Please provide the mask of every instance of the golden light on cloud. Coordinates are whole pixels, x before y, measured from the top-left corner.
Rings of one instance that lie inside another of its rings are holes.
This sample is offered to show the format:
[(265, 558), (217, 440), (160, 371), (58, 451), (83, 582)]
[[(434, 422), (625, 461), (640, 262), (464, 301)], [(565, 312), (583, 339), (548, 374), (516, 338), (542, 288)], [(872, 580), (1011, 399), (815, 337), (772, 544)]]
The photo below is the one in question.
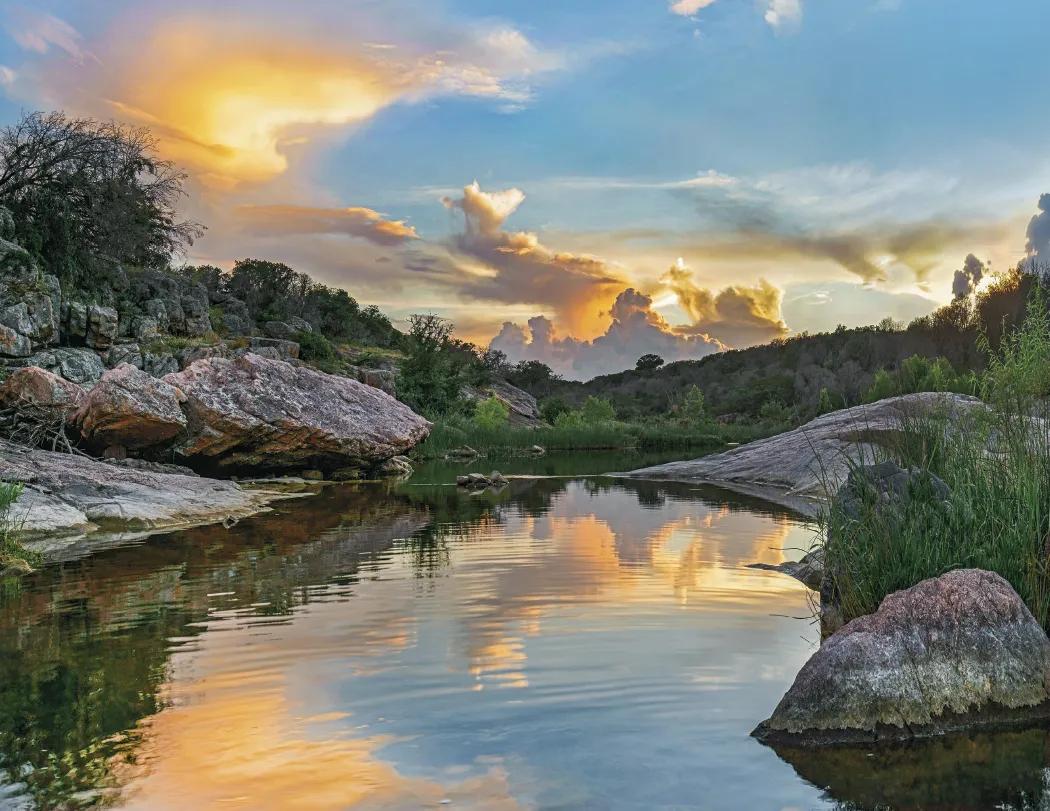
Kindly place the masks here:
[(321, 49), (253, 37), (232, 41), (204, 21), (187, 21), (157, 28), (145, 44), (122, 57), (126, 64), (119, 74), (103, 73), (106, 82), (116, 75), (120, 80), (100, 90), (118, 113), (151, 127), (160, 138), (163, 152), (176, 161), (198, 170), (204, 182), (221, 186), (269, 179), (288, 169), (287, 148), (302, 142), (309, 127), (321, 125), (350, 125), (365, 120), (411, 88), (411, 81), (362, 58), (326, 53)]

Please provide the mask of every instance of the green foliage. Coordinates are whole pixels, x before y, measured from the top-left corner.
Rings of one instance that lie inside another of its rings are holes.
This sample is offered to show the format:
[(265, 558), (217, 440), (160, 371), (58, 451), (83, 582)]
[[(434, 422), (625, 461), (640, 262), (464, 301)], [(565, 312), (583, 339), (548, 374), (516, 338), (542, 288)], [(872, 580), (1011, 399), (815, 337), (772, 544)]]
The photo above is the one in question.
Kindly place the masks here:
[(836, 409), (829, 391), (826, 387), (822, 387), (819, 394), (817, 410), (818, 415), (826, 414)]
[(13, 219), (13, 239), (32, 253), (46, 271), (58, 275), (66, 289), (92, 292), (118, 274), (121, 263), (145, 266), (162, 265), (204, 231), (198, 224), (178, 219), (176, 209), (183, 192), (184, 174), (169, 162), (156, 158), (154, 140), (147, 130), (121, 124), (70, 117), (60, 112), (24, 114), (17, 123), (0, 129), (0, 204), (9, 210)]
[(765, 422), (776, 424), (782, 424), (788, 422), (791, 417), (791, 410), (785, 403), (777, 398), (771, 398), (764, 403), (761, 407), (758, 415), (759, 419)]
[(37, 564), (40, 559), (39, 555), (26, 549), (16, 540), (15, 535), (19, 528), (19, 518), (13, 514), (14, 505), (23, 490), (23, 485), (19, 483), (6, 482), (0, 481), (0, 566), (15, 560), (21, 560), (31, 564)]
[(614, 407), (608, 399), (600, 397), (589, 396), (579, 411), (582, 422), (587, 425), (593, 425), (605, 422), (613, 422), (616, 418), (616, 413)]
[(1030, 294), (1026, 316), (1020, 326), (1008, 332), (1002, 337), (997, 352), (992, 349), (986, 336), (982, 336), (981, 345), (988, 354), (987, 368), (981, 382), (981, 392), (985, 398), (1004, 407), (1020, 410), (1027, 409), (1036, 399), (1050, 395), (1050, 314), (1047, 310), (1045, 292), (1036, 284)]
[[(987, 417), (934, 414), (905, 423), (903, 440), (892, 451), (903, 464), (942, 477), (951, 489), (948, 504), (932, 498), (921, 477), (905, 506), (891, 509), (874, 499), (863, 504), (859, 516), (846, 516), (836, 502), (824, 517), (821, 529), (828, 571), (834, 579), (846, 620), (875, 610), (886, 595), (953, 569), (972, 567), (996, 571), (1010, 582), (1045, 628), (1050, 624), (1050, 572), (1046, 565), (1046, 539), (1050, 530), (1050, 433), (1045, 425), (1033, 425), (1026, 412), (998, 409)], [(988, 441), (994, 436), (998, 453), (987, 454)]]
[(636, 363), (636, 370), (643, 371), (655, 370), (664, 364), (664, 359), (657, 354), (648, 353), (639, 357)]
[(452, 325), (449, 321), (428, 314), (411, 316), (405, 359), (401, 362), (398, 389), (399, 397), (418, 412), (430, 418), (446, 416), (462, 406), (461, 390), (466, 378), (465, 372), (468, 360), (457, 343), (451, 337)]
[(337, 367), (337, 354), (331, 342), (323, 335), (316, 331), (308, 332), (296, 333), (295, 340), (300, 346), (300, 358), (304, 361), (313, 365), (325, 371), (334, 372)]
[(553, 425), (559, 416), (571, 410), (568, 404), (560, 397), (553, 397), (542, 401), (540, 404), (540, 417), (547, 423)]
[(897, 372), (890, 372), (884, 369), (877, 370), (871, 385), (864, 394), (863, 401), (869, 403), (893, 396), (919, 392), (950, 392), (974, 394), (977, 384), (974, 373), (957, 373), (946, 359), (942, 357), (932, 359), (916, 355), (903, 359)]
[(728, 441), (747, 441), (757, 437), (754, 433), (733, 429), (718, 431), (707, 428), (699, 429), (674, 422), (650, 420), (644, 423), (603, 422), (588, 424), (581, 419), (579, 411), (563, 413), (552, 426), (533, 428), (502, 426), (495, 428), (480, 426), (476, 421), (456, 414), (438, 420), (428, 438), (416, 451), (421, 457), (440, 457), (451, 449), (468, 445), (487, 455), (497, 456), (508, 453), (521, 453), (537, 444), (549, 450), (589, 450), (681, 448), (686, 447), (696, 448), (699, 453), (717, 450)]
[(707, 422), (709, 418), (703, 393), (699, 387), (694, 384), (687, 389), (677, 405), (677, 414), (680, 420), (687, 424), (699, 426)]
[(475, 409), (473, 420), (477, 427), (486, 431), (495, 431), (507, 425), (509, 414), (509, 407), (499, 398), (492, 396), (478, 403)]

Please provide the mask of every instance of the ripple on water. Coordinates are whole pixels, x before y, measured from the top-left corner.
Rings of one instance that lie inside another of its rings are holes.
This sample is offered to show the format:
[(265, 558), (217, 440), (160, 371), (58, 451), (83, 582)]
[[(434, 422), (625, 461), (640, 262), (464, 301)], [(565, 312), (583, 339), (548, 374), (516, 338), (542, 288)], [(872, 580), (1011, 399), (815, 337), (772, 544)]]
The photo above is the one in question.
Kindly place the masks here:
[[(799, 808), (984, 802), (1041, 791), (1044, 733), (974, 739), (915, 754), (775, 753), (747, 736), (769, 712), (814, 646), (807, 594), (799, 584), (778, 574), (745, 568), (753, 561), (776, 563), (808, 546), (809, 530), (785, 512), (707, 488), (598, 479), (515, 479), (502, 493), (466, 496), (453, 488), (422, 485), (340, 487), (225, 529), (198, 528), (46, 569), (3, 597), (0, 627), (0, 750), (4, 774), (0, 806), (51, 808), (110, 804), (124, 808), (369, 809), (444, 807), (487, 809)], [(940, 789), (923, 788), (926, 773), (938, 776)], [(947, 780), (959, 768), (976, 777)]]

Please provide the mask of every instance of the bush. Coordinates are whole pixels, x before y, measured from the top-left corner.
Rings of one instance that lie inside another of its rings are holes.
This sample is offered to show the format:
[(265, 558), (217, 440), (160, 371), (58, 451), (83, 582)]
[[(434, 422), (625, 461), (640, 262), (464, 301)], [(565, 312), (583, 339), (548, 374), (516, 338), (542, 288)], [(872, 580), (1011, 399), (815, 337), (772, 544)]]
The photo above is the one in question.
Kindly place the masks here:
[(494, 396), (481, 401), (477, 404), (473, 418), (475, 425), (484, 430), (497, 430), (507, 425), (509, 414), (509, 407), (501, 400)]
[(566, 402), (560, 397), (554, 397), (543, 401), (540, 405), (540, 414), (542, 419), (549, 424), (555, 424), (559, 416), (568, 412), (570, 408)]
[(615, 421), (616, 417), (616, 413), (614, 407), (608, 399), (594, 396), (589, 396), (579, 411), (581, 421), (585, 424), (592, 425), (607, 422)]
[(317, 364), (330, 364), (338, 358), (336, 352), (330, 341), (323, 335), (317, 332), (304, 332), (296, 333), (295, 340), (300, 346), (300, 358), (307, 362)]

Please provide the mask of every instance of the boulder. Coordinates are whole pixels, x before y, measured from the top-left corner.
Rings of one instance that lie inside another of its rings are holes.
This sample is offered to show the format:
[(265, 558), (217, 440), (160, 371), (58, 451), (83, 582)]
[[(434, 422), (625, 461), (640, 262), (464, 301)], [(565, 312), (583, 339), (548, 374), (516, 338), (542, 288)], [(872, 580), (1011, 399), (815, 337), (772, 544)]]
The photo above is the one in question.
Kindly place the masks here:
[(163, 377), (166, 375), (179, 370), (180, 364), (173, 354), (164, 352), (158, 353), (147, 352), (143, 354), (143, 370), (155, 377)]
[(105, 365), (98, 354), (88, 349), (66, 348), (57, 348), (46, 353), (54, 362), (53, 370), (69, 381), (81, 384), (92, 384), (100, 378), (105, 372)]
[(96, 449), (114, 445), (133, 450), (159, 447), (173, 439), (188, 424), (180, 406), (185, 397), (179, 389), (129, 364), (122, 364), (104, 374), (88, 395), (76, 415), (75, 420), (85, 440)]
[(178, 358), (179, 368), (183, 369), (198, 360), (216, 357), (228, 357), (232, 354), (227, 344), (223, 343), (219, 343), (214, 345), (188, 347), (184, 349), (179, 353)]
[(285, 341), (293, 341), (299, 331), (295, 327), (288, 323), (280, 321), (267, 321), (262, 325), (262, 329), (265, 336), (271, 339), (275, 339)]
[(326, 471), (347, 467), (370, 468), (413, 447), (428, 436), (431, 424), (400, 402), (378, 390), (349, 379), (249, 354), (231, 359), (213, 358), (196, 361), (184, 370), (163, 378), (186, 394), (185, 411), (189, 419), (186, 438), (176, 445), (176, 451), (191, 464), (228, 471), (249, 470), (296, 470), (312, 467)]
[(763, 742), (792, 745), (859, 743), (926, 737), (976, 727), (1009, 727), (1050, 717), (1050, 640), (1013, 588), (999, 574), (969, 568), (948, 573), (887, 596), (875, 613), (852, 620), (828, 638), (805, 664), (771, 716), (752, 733)]
[(161, 324), (155, 316), (145, 315), (147, 316), (137, 316), (134, 320), (132, 334), (135, 339), (141, 343), (152, 341), (161, 336)]
[(33, 349), (31, 340), (28, 336), (0, 323), (0, 355), (11, 357), (26, 357), (32, 354)]
[(486, 385), (479, 387), (468, 386), (464, 387), (463, 394), (465, 398), (475, 402), (493, 397), (501, 401), (508, 409), (508, 425), (515, 427), (540, 427), (543, 423), (536, 398), (527, 392), (514, 386), (505, 380), (496, 379)]
[(71, 343), (83, 343), (87, 335), (88, 323), (88, 307), (82, 302), (70, 301), (65, 304), (63, 321), (66, 340)]
[(98, 305), (93, 305), (88, 308), (88, 322), (85, 340), (86, 345), (97, 350), (106, 350), (112, 345), (118, 334), (119, 321), (117, 312), (114, 308)]
[(142, 368), (143, 364), (143, 355), (139, 344), (135, 343), (123, 343), (121, 344), (116, 344), (108, 350), (104, 357), (104, 361), (108, 367), (113, 368), (125, 363), (130, 364), (138, 368)]
[(855, 466), (877, 462), (901, 433), (903, 420), (935, 410), (947, 414), (955, 423), (987, 408), (979, 399), (963, 395), (942, 393), (920, 393), (893, 397), (870, 404), (828, 413), (794, 430), (694, 460), (667, 463), (616, 475), (638, 478), (710, 483), (786, 505), (810, 516), (818, 515), (822, 504), (837, 492)]
[(297, 332), (302, 332), (311, 333), (314, 331), (311, 323), (303, 318), (296, 316), (292, 316), (287, 321), (288, 325), (292, 327)]
[(414, 471), (411, 460), (404, 456), (399, 455), (384, 461), (374, 470), (374, 474), (380, 477), (403, 478), (409, 477)]
[(40, 408), (70, 413), (78, 409), (86, 397), (86, 392), (81, 386), (68, 381), (49, 371), (38, 367), (29, 367), (14, 370), (0, 386), (0, 407), (20, 407), (29, 404)]
[(251, 333), (251, 324), (250, 320), (232, 313), (223, 313), (221, 321), (221, 328), (226, 335), (233, 336), (242, 336)]
[(253, 337), (250, 341), (250, 345), (253, 350), (270, 349), (275, 351), (278, 357), (285, 359), (298, 359), (300, 352), (300, 345), (295, 341), (272, 338)]

